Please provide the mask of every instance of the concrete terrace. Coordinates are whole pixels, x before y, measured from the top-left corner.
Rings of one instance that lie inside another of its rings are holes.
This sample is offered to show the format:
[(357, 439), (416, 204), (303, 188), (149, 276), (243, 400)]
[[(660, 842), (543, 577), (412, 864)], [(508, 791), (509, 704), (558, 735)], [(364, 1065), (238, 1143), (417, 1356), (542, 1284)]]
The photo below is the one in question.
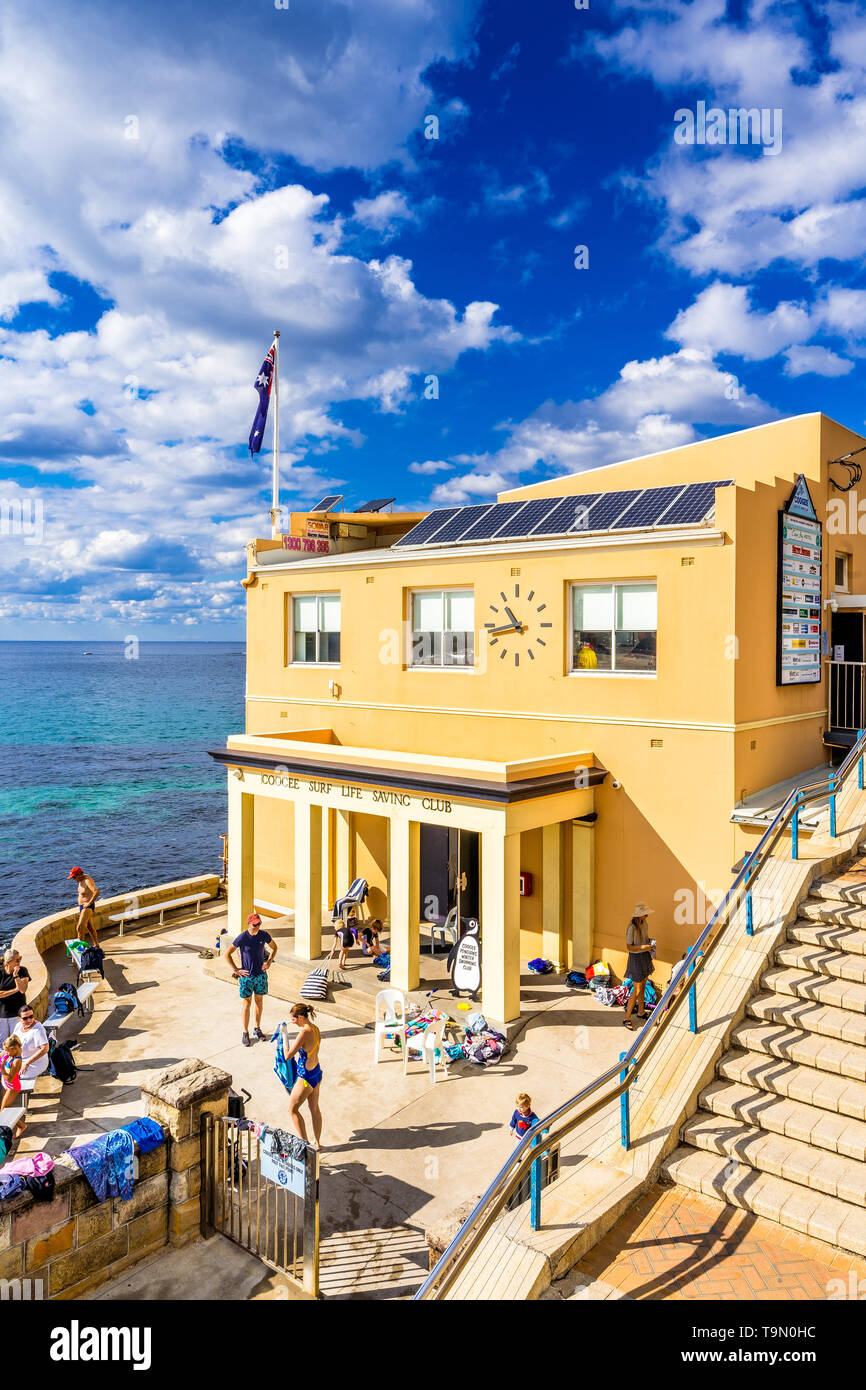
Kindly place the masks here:
[[(518, 1091), (528, 1090), (538, 1113), (545, 1114), (617, 1059), (625, 1041), (621, 1010), (601, 1007), (589, 996), (572, 994), (559, 980), (525, 979), (526, 1024), (500, 1065), (483, 1069), (462, 1061), (431, 1086), (426, 1065), (411, 1062), (406, 1079), (396, 1052), (374, 1067), (371, 1028), (321, 1012), (324, 1122), (321, 1187), (321, 1287), (325, 1297), (407, 1298), (414, 1292), (427, 1269), (426, 1230), (482, 1191), (512, 1146), (507, 1127)], [(242, 1046), (237, 988), (217, 961), (199, 958), (225, 924), (225, 903), (207, 904), (200, 916), (178, 911), (162, 927), (143, 925), (120, 936), (100, 933), (106, 952), (106, 980), (97, 991), (93, 1015), (64, 1029), (78, 1032), (78, 1079), (69, 1087), (43, 1080), (32, 1104), (20, 1151), (44, 1150), (55, 1155), (89, 1135), (116, 1127), (144, 1112), (138, 1086), (144, 1074), (191, 1056), (217, 1064), (232, 1075), (235, 1088), (251, 1091), (246, 1114), (274, 1125), (287, 1125), (287, 1097), (273, 1073), (273, 1045)], [(266, 1268), (218, 1236), (194, 1254), (171, 1251), (124, 1275), (106, 1291), (109, 1297), (198, 1297), (234, 1269), (236, 1298), (279, 1296)], [(262, 1024), (268, 1034), (288, 1013), (287, 1001), (298, 998), (291, 967), (274, 966)], [(60, 946), (43, 955), (53, 989), (75, 975)], [(368, 1000), (376, 969), (354, 951), (346, 976), (367, 974)]]

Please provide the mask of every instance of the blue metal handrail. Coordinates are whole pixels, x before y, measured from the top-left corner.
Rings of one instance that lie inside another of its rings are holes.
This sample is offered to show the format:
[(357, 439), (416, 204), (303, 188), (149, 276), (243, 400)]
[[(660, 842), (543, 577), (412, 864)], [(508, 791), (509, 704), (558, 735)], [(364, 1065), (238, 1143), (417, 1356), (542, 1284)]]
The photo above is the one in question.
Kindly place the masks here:
[(803, 806), (829, 793), (831, 833), (836, 836), (836, 797), (856, 762), (858, 789), (863, 790), (866, 731), (860, 731), (856, 742), (839, 768), (826, 778), (794, 788), (754, 849), (746, 858), (736, 877), (628, 1051), (610, 1068), (536, 1124), (523, 1136), (414, 1296), (416, 1300), (442, 1298), (527, 1173), (556, 1143), (617, 1098), (622, 1098), (622, 1134), (624, 1146), (629, 1148), (628, 1091), (686, 997), (689, 1001), (690, 1017), (696, 1028), (695, 983), (731, 921), (731, 912), (746, 896), (746, 933), (753, 934), (751, 894), (762, 870), (779, 839), (790, 825), (792, 837), (792, 859), (798, 856), (799, 813)]

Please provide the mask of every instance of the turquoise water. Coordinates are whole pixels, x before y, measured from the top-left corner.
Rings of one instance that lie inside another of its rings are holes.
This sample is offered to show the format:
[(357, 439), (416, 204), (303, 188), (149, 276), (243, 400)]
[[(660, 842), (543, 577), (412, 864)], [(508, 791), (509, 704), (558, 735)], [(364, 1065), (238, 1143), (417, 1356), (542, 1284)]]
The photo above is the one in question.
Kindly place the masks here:
[(225, 830), (225, 774), (207, 755), (207, 748), (223, 747), (227, 734), (244, 728), (244, 643), (140, 643), (137, 659), (127, 659), (124, 643), (0, 643), (0, 846), (4, 889), (0, 904), (0, 943), (27, 921), (75, 903), (75, 890), (66, 876), (74, 863), (90, 872), (106, 895), (220, 867), (220, 833)]

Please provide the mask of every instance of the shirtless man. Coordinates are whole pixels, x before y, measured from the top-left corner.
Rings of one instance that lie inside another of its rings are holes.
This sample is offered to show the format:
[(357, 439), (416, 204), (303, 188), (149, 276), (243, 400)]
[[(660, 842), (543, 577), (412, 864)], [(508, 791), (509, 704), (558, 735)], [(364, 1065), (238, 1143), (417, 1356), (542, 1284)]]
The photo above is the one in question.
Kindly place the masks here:
[(99, 947), (93, 911), (93, 907), (99, 896), (99, 890), (92, 877), (86, 875), (80, 867), (74, 866), (67, 877), (76, 881), (78, 892), (79, 919), (77, 924), (78, 938), (82, 940), (87, 939), (85, 933), (89, 936), (95, 946)]

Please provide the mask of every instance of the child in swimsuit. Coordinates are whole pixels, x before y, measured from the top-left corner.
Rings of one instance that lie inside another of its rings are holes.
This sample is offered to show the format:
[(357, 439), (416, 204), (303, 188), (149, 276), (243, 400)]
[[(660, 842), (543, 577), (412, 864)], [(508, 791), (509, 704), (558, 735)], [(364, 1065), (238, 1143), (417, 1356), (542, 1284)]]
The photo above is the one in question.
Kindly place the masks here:
[(304, 1120), (300, 1112), (301, 1105), (308, 1104), (313, 1127), (314, 1139), (313, 1147), (319, 1150), (321, 1137), (322, 1119), (319, 1107), (319, 1090), (324, 1075), (319, 1061), (320, 1029), (313, 1023), (314, 1009), (306, 1004), (296, 1004), (291, 1010), (290, 1017), (300, 1028), (294, 1043), (289, 1047), (288, 1031), (285, 1024), (281, 1025), (283, 1053), (286, 1060), (296, 1059), (297, 1079), (290, 1095), (289, 1116), (293, 1129), (304, 1141), (308, 1142)]
[(15, 1036), (10, 1036), (6, 1042), (6, 1050), (0, 1054), (0, 1081), (2, 1081), (3, 1095), (0, 1109), (14, 1105), (21, 1090), (20, 1073), (22, 1061), (22, 1052), (20, 1039)]

